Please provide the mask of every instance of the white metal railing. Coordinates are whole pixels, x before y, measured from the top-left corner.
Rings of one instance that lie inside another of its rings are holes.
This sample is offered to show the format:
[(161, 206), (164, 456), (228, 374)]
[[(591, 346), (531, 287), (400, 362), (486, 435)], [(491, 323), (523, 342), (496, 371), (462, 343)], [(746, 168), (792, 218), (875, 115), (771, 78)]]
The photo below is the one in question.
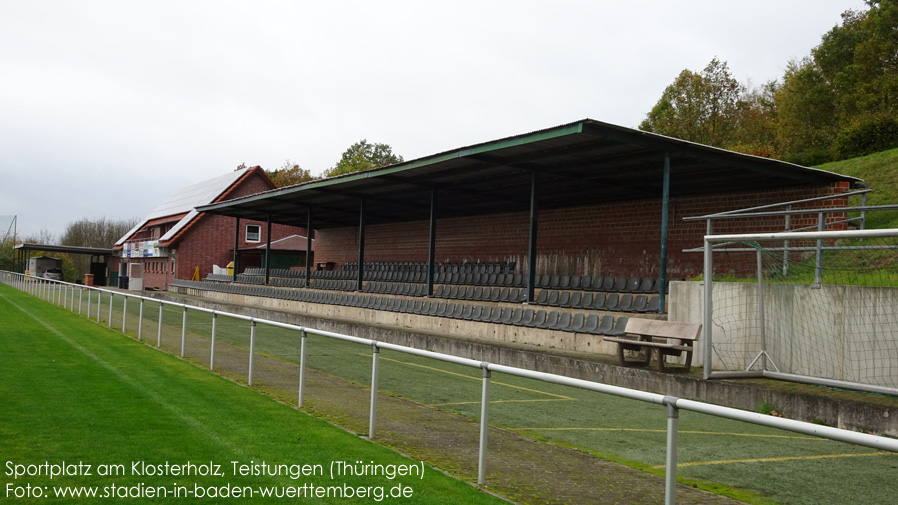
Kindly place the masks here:
[[(485, 484), (491, 372), (495, 372), (602, 393), (624, 398), (665, 406), (667, 410), (666, 466), (665, 479), (665, 505), (673, 505), (676, 501), (676, 486), (678, 415), (680, 409), (747, 423), (898, 453), (898, 440), (816, 424), (771, 416), (764, 414), (563, 376), (475, 360), (296, 325), (220, 311), (169, 301), (28, 276), (0, 270), (0, 281), (39, 298), (74, 311), (75, 290), (78, 290), (78, 314), (82, 313), (83, 292), (88, 291), (87, 316), (89, 320), (92, 293), (97, 293), (97, 308), (96, 321), (100, 323), (100, 313), (103, 294), (109, 297), (108, 327), (112, 326), (113, 300), (116, 295), (137, 300), (140, 304), (138, 328), (142, 327), (143, 302), (150, 301), (159, 303), (159, 321), (156, 346), (161, 346), (163, 305), (183, 308), (180, 350), (181, 358), (185, 354), (187, 310), (209, 313), (211, 317), (210, 370), (214, 369), (215, 337), (217, 317), (224, 316), (250, 322), (250, 349), (248, 361), (248, 384), (252, 386), (256, 325), (261, 324), (299, 331), (301, 336), (298, 396), (298, 407), (302, 409), (305, 390), (306, 348), (306, 335), (311, 334), (371, 346), (373, 352), (371, 376), (371, 397), (369, 411), (369, 440), (375, 437), (378, 382), (379, 350), (386, 349), (470, 367), (482, 369), (482, 387), (477, 484)], [(127, 329), (127, 311), (125, 305), (122, 320), (122, 333)], [(138, 329), (138, 341), (143, 336)]]

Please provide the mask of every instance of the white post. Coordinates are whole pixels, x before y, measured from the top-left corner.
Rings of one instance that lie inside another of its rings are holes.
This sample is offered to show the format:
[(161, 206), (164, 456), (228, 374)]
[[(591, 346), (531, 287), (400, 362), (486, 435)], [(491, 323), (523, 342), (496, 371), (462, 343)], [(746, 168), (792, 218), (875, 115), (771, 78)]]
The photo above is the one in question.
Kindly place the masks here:
[(676, 501), (676, 484), (678, 439), (678, 409), (676, 405), (677, 398), (665, 397), (663, 402), (667, 407), (667, 433), (666, 456), (665, 495), (665, 505), (675, 505)]
[(79, 287), (78, 307), (78, 314), (81, 315), (82, 313), (82, 302), (84, 289), (82, 286), (80, 289)]
[(759, 324), (761, 351), (761, 370), (766, 372), (767, 366), (766, 339), (766, 323), (764, 299), (763, 272), (763, 265), (761, 249), (757, 249), (757, 267), (758, 289)]
[(98, 290), (97, 309), (97, 314), (96, 321), (99, 325), (100, 322), (101, 304), (101, 296), (102, 292)]
[(139, 307), (139, 315), (138, 334), (137, 338), (140, 342), (142, 339), (142, 322), (143, 318), (144, 300), (143, 298), (140, 298)]
[(369, 427), (368, 438), (373, 440), (375, 432), (378, 382), (378, 366), (379, 362), (378, 358), (379, 354), (379, 349), (376, 342), (372, 342), (372, 367), (371, 390), (369, 417)]
[(490, 384), (491, 371), (487, 367), (485, 362), (482, 366), (483, 375), (482, 390), (479, 448), (478, 473), (477, 484), (482, 486), (485, 482), (487, 451), (489, 410)]
[(184, 358), (185, 354), (186, 342), (186, 333), (187, 317), (187, 313), (188, 309), (186, 305), (183, 307), (182, 320), (181, 345), (180, 352), (180, 357)]
[(108, 322), (108, 327), (111, 328), (112, 317), (113, 315), (113, 310), (114, 294), (110, 293), (110, 297), (108, 315), (107, 324)]
[(87, 319), (90, 319), (91, 315), (91, 308), (92, 290), (88, 288), (87, 314), (86, 315)]
[(128, 296), (124, 294), (123, 305), (122, 326), (122, 334), (126, 333), (126, 322), (127, 308), (127, 304)]
[(704, 297), (702, 335), (703, 347), (703, 380), (709, 380), (712, 370), (712, 312), (713, 308), (712, 297), (712, 290), (713, 262), (712, 257), (713, 251), (711, 243), (706, 237), (704, 247), (704, 286), (703, 293)]
[(159, 305), (158, 315), (157, 336), (157, 348), (161, 346), (162, 328), (163, 320), (163, 311), (164, 305), (160, 300)]
[(210, 362), (209, 366), (210, 370), (214, 370), (215, 348), (216, 335), (217, 317), (217, 313), (213, 312), (212, 315), (211, 338), (210, 353)]
[(301, 332), (300, 366), (299, 375), (298, 398), (298, 408), (303, 408), (305, 383), (304, 379), (306, 360), (306, 344), (307, 336), (304, 328)]
[(252, 387), (253, 369), (253, 363), (255, 340), (256, 328), (256, 324), (255, 320), (251, 320), (250, 337), (249, 359), (248, 368), (248, 385)]

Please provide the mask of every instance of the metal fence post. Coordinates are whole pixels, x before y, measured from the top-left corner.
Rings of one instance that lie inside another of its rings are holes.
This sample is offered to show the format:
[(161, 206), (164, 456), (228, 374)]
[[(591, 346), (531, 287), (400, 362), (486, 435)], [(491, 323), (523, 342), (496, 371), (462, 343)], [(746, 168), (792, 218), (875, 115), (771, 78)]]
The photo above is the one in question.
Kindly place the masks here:
[(216, 335), (217, 313), (213, 312), (212, 315), (211, 338), (210, 349), (210, 362), (209, 367), (210, 371), (214, 369), (215, 347)]
[(127, 308), (127, 304), (128, 296), (124, 295), (123, 304), (122, 326), (122, 334), (126, 333), (126, 322)]
[(139, 308), (139, 312), (138, 333), (137, 337), (138, 341), (142, 341), (142, 329), (143, 317), (144, 303), (144, 299), (140, 297)]
[(163, 322), (163, 311), (164, 305), (160, 300), (159, 305), (158, 315), (157, 336), (157, 348), (161, 346), (162, 328)]
[(482, 486), (485, 482), (487, 451), (489, 410), (490, 384), (491, 372), (488, 367), (488, 363), (481, 363), (483, 380), (482, 385), (481, 414), (480, 425), (478, 472), (477, 484)]
[(665, 495), (665, 505), (674, 505), (676, 502), (676, 477), (677, 467), (678, 409), (676, 406), (677, 398), (671, 397), (665, 397), (662, 402), (667, 408), (667, 433), (666, 456)]
[(186, 342), (186, 333), (187, 317), (187, 313), (188, 309), (186, 305), (183, 307), (182, 320), (181, 342), (180, 353), (180, 357), (184, 358), (185, 354)]
[(300, 330), (301, 336), (300, 363), (298, 393), (298, 408), (302, 408), (304, 400), (305, 380), (304, 381), (306, 361), (306, 345), (307, 335), (305, 329)]
[(253, 369), (253, 363), (254, 351), (256, 328), (256, 323), (254, 319), (251, 320), (250, 337), (249, 362), (248, 365), (248, 385), (252, 387)]
[[(822, 288), (823, 247), (823, 240), (818, 238), (816, 246), (815, 278), (815, 285), (812, 287)], [(824, 231), (825, 223), (824, 212), (818, 212), (818, 231)]]
[(108, 327), (111, 328), (111, 325), (113, 313), (114, 294), (110, 293), (110, 297), (107, 324), (108, 322)]
[(97, 312), (96, 321), (99, 325), (100, 319), (101, 307), (102, 307), (101, 303), (101, 299), (102, 291), (98, 291), (97, 308)]
[(371, 387), (371, 391), (369, 415), (369, 425), (368, 438), (373, 439), (375, 434), (376, 418), (377, 397), (378, 385), (379, 349), (376, 342), (372, 342), (372, 364)]
[(87, 311), (87, 312), (86, 316), (88, 320), (89, 320), (91, 316), (91, 310), (92, 290), (88, 289)]
[(82, 313), (82, 302), (84, 289), (82, 286), (80, 289), (79, 287), (78, 306), (78, 314), (81, 315)]

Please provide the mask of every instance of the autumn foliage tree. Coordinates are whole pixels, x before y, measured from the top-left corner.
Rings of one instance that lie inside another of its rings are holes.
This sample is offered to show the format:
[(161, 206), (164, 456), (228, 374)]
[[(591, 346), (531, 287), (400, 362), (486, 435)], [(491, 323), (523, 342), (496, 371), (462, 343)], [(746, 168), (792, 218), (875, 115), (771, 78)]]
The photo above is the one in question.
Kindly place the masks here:
[(288, 159), (280, 168), (273, 171), (266, 171), (269, 176), (277, 187), (284, 187), (299, 184), (318, 179), (308, 170), (303, 169), (297, 164)]
[(686, 140), (761, 156), (785, 159), (807, 165), (872, 153), (898, 146), (898, 0), (867, 0), (868, 11), (847, 11), (842, 16), (842, 23), (823, 35), (820, 43), (807, 57), (789, 62), (783, 77), (756, 88), (740, 84), (732, 77), (726, 63), (715, 58), (700, 72), (683, 70), (640, 124), (640, 129)]
[(660, 99), (640, 125), (640, 129), (703, 144), (721, 147), (728, 143), (732, 134), (737, 128), (737, 117), (742, 105), (741, 100), (744, 87), (733, 78), (726, 63), (714, 58), (701, 72), (697, 73), (687, 69), (682, 71), (671, 85), (664, 90)]
[(324, 173), (325, 178), (345, 174), (379, 168), (402, 162), (403, 160), (402, 156), (393, 153), (390, 145), (381, 143), (369, 143), (365, 138), (351, 146), (343, 153), (340, 160), (330, 169)]

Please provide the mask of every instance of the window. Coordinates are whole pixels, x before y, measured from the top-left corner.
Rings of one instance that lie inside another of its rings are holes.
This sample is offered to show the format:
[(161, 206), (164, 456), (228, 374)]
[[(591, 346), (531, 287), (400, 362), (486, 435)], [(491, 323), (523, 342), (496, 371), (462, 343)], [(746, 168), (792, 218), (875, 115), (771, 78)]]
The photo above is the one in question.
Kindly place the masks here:
[(261, 242), (261, 225), (246, 225), (246, 242)]

